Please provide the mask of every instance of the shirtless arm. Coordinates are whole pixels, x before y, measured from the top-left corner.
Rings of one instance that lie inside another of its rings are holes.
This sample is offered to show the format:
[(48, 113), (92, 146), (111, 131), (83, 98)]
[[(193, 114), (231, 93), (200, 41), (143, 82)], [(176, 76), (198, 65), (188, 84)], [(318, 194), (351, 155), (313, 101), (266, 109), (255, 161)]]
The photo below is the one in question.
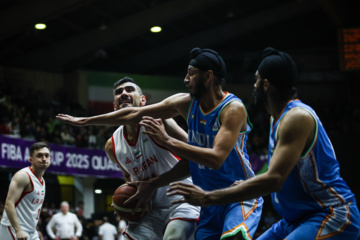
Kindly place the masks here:
[(15, 231), (17, 239), (19, 240), (23, 240), (27, 239), (27, 236), (23, 231), (20, 226), (18, 218), (15, 207), (15, 204), (19, 199), (21, 195), (24, 191), (28, 191), (31, 190), (31, 184), (30, 179), (27, 173), (23, 172), (20, 171), (15, 174), (12, 179), (10, 184), (8, 193), (5, 204), (5, 209), (10, 222)]
[(169, 195), (179, 194), (184, 196), (184, 200), (178, 201), (175, 203), (186, 202), (193, 204), (203, 206), (215, 204), (228, 204), (234, 202), (243, 201), (266, 195), (280, 190), (283, 184), (297, 163), (301, 155), (312, 140), (314, 136), (315, 126), (315, 121), (305, 110), (297, 109), (288, 112), (281, 122), (279, 129), (279, 137), (277, 145), (269, 165), (269, 170), (265, 173), (254, 177), (231, 187), (210, 192), (206, 192), (196, 186), (184, 184), (180, 182), (172, 184), (169, 189)]
[(114, 126), (125, 125), (129, 123), (138, 122), (141, 120), (142, 116), (152, 116), (152, 117), (165, 119), (174, 117), (180, 115), (185, 117), (186, 113), (190, 100), (190, 95), (185, 93), (180, 93), (171, 96), (158, 103), (153, 104), (141, 107), (131, 107), (122, 109), (112, 112), (105, 114), (89, 117), (75, 117), (65, 114), (58, 114), (56, 117), (61, 120), (72, 125), (82, 127), (80, 126), (97, 125), (109, 125)]

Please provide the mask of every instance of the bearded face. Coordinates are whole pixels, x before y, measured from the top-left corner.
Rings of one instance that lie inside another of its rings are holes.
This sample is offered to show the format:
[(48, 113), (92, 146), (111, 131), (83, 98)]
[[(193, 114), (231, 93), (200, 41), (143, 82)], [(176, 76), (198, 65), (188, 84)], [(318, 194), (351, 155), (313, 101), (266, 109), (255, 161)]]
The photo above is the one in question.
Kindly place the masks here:
[(265, 106), (266, 94), (265, 96), (264, 85), (264, 78), (263, 80), (258, 72), (256, 72), (255, 76), (256, 82), (254, 85), (253, 95), (254, 97), (254, 102), (255, 106), (259, 107), (263, 107)]
[(206, 91), (205, 80), (205, 79), (202, 75), (201, 78), (197, 79), (197, 81), (195, 83), (193, 91), (190, 94), (191, 96), (197, 98), (195, 99), (199, 99), (202, 95), (203, 96)]
[(205, 83), (206, 79), (204, 75), (204, 72), (190, 65), (188, 67), (188, 71), (185, 77), (184, 82), (189, 91), (190, 95), (195, 98), (198, 99), (202, 96), (203, 96), (206, 91), (206, 88)]
[(127, 82), (126, 83), (119, 85), (114, 91), (114, 110), (118, 110), (122, 108), (129, 107), (138, 107), (144, 105), (146, 101), (144, 95), (141, 95), (141, 93), (137, 86), (133, 83)]
[(253, 93), (254, 98), (254, 102), (257, 107), (262, 106), (264, 106), (265, 102), (265, 92), (263, 87), (264, 83), (264, 81), (261, 81), (260, 84), (260, 86), (256, 88), (254, 88)]

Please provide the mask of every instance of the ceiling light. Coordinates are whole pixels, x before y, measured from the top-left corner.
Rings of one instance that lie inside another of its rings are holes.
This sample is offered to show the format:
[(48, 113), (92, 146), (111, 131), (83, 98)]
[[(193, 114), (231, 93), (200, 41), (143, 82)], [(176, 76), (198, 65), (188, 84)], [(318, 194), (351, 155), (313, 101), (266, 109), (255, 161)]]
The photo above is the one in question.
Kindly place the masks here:
[(94, 193), (95, 191), (95, 194), (101, 194), (102, 192), (102, 190), (100, 189), (95, 189)]
[(157, 33), (162, 31), (161, 27), (159, 26), (155, 26), (151, 28), (150, 31), (154, 33)]
[(46, 28), (46, 24), (42, 23), (37, 23), (36, 25), (35, 23), (35, 28), (39, 30), (47, 29)]

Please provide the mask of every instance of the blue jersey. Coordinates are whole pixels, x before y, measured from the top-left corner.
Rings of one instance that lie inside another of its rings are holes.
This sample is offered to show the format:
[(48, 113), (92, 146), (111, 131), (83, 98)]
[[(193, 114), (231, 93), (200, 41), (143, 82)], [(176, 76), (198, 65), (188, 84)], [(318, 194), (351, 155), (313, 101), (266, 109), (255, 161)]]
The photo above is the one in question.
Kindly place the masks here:
[[(253, 177), (254, 173), (251, 168), (248, 156), (246, 150), (246, 144), (247, 136), (252, 127), (248, 117), (247, 127), (246, 131), (240, 133), (237, 141), (231, 152), (222, 165), (217, 171), (206, 166), (189, 161), (191, 174), (193, 179), (193, 183), (208, 191), (218, 189), (229, 187), (231, 185), (237, 180), (244, 180)], [(218, 132), (221, 126), (219, 119), (222, 110), (229, 104), (234, 101), (242, 101), (234, 95), (226, 92), (223, 98), (214, 108), (207, 112), (203, 111), (200, 106), (198, 100), (192, 98), (187, 115), (188, 133), (188, 143), (192, 145), (207, 148), (212, 148), (214, 139)]]
[(315, 121), (316, 127), (313, 141), (306, 151), (302, 155), (294, 169), (291, 172), (280, 191), (272, 194), (272, 199), (273, 205), (277, 212), (285, 219), (290, 221), (298, 219), (306, 214), (347, 203), (354, 199), (354, 195), (341, 177), (340, 174), (339, 164), (336, 158), (334, 150), (329, 138), (323, 126), (318, 117), (312, 108), (304, 104), (299, 100), (293, 100), (288, 103), (284, 109), (280, 117), (275, 123), (272, 117), (270, 130), (268, 155), (269, 163), (276, 147), (278, 138), (278, 131), (281, 120), (290, 109), (297, 107), (302, 108), (311, 114)]

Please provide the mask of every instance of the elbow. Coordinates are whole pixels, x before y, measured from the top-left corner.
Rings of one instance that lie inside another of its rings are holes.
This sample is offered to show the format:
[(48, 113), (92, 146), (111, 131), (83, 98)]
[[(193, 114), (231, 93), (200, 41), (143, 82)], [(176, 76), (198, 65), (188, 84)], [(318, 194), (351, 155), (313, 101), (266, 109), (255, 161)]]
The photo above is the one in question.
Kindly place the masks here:
[(209, 167), (214, 170), (216, 170), (220, 169), (223, 164), (225, 160), (225, 159), (214, 157), (216, 158), (211, 159), (209, 162), (208, 168)]
[(269, 183), (272, 183), (269, 186), (271, 190), (271, 192), (277, 192), (281, 190), (284, 183), (286, 179), (281, 176), (281, 174), (276, 174), (270, 175), (269, 173)]
[(14, 208), (15, 210), (15, 204), (10, 202), (11, 201), (6, 201), (4, 205), (4, 210), (6, 210), (8, 212), (12, 211), (11, 210), (11, 208)]
[(276, 183), (278, 184), (274, 184), (273, 187), (272, 192), (279, 192), (281, 189), (283, 184), (282, 184)]
[(222, 164), (218, 164), (214, 163), (215, 164), (211, 164), (211, 166), (209, 166), (211, 169), (216, 170), (221, 169), (219, 168), (223, 165)]

